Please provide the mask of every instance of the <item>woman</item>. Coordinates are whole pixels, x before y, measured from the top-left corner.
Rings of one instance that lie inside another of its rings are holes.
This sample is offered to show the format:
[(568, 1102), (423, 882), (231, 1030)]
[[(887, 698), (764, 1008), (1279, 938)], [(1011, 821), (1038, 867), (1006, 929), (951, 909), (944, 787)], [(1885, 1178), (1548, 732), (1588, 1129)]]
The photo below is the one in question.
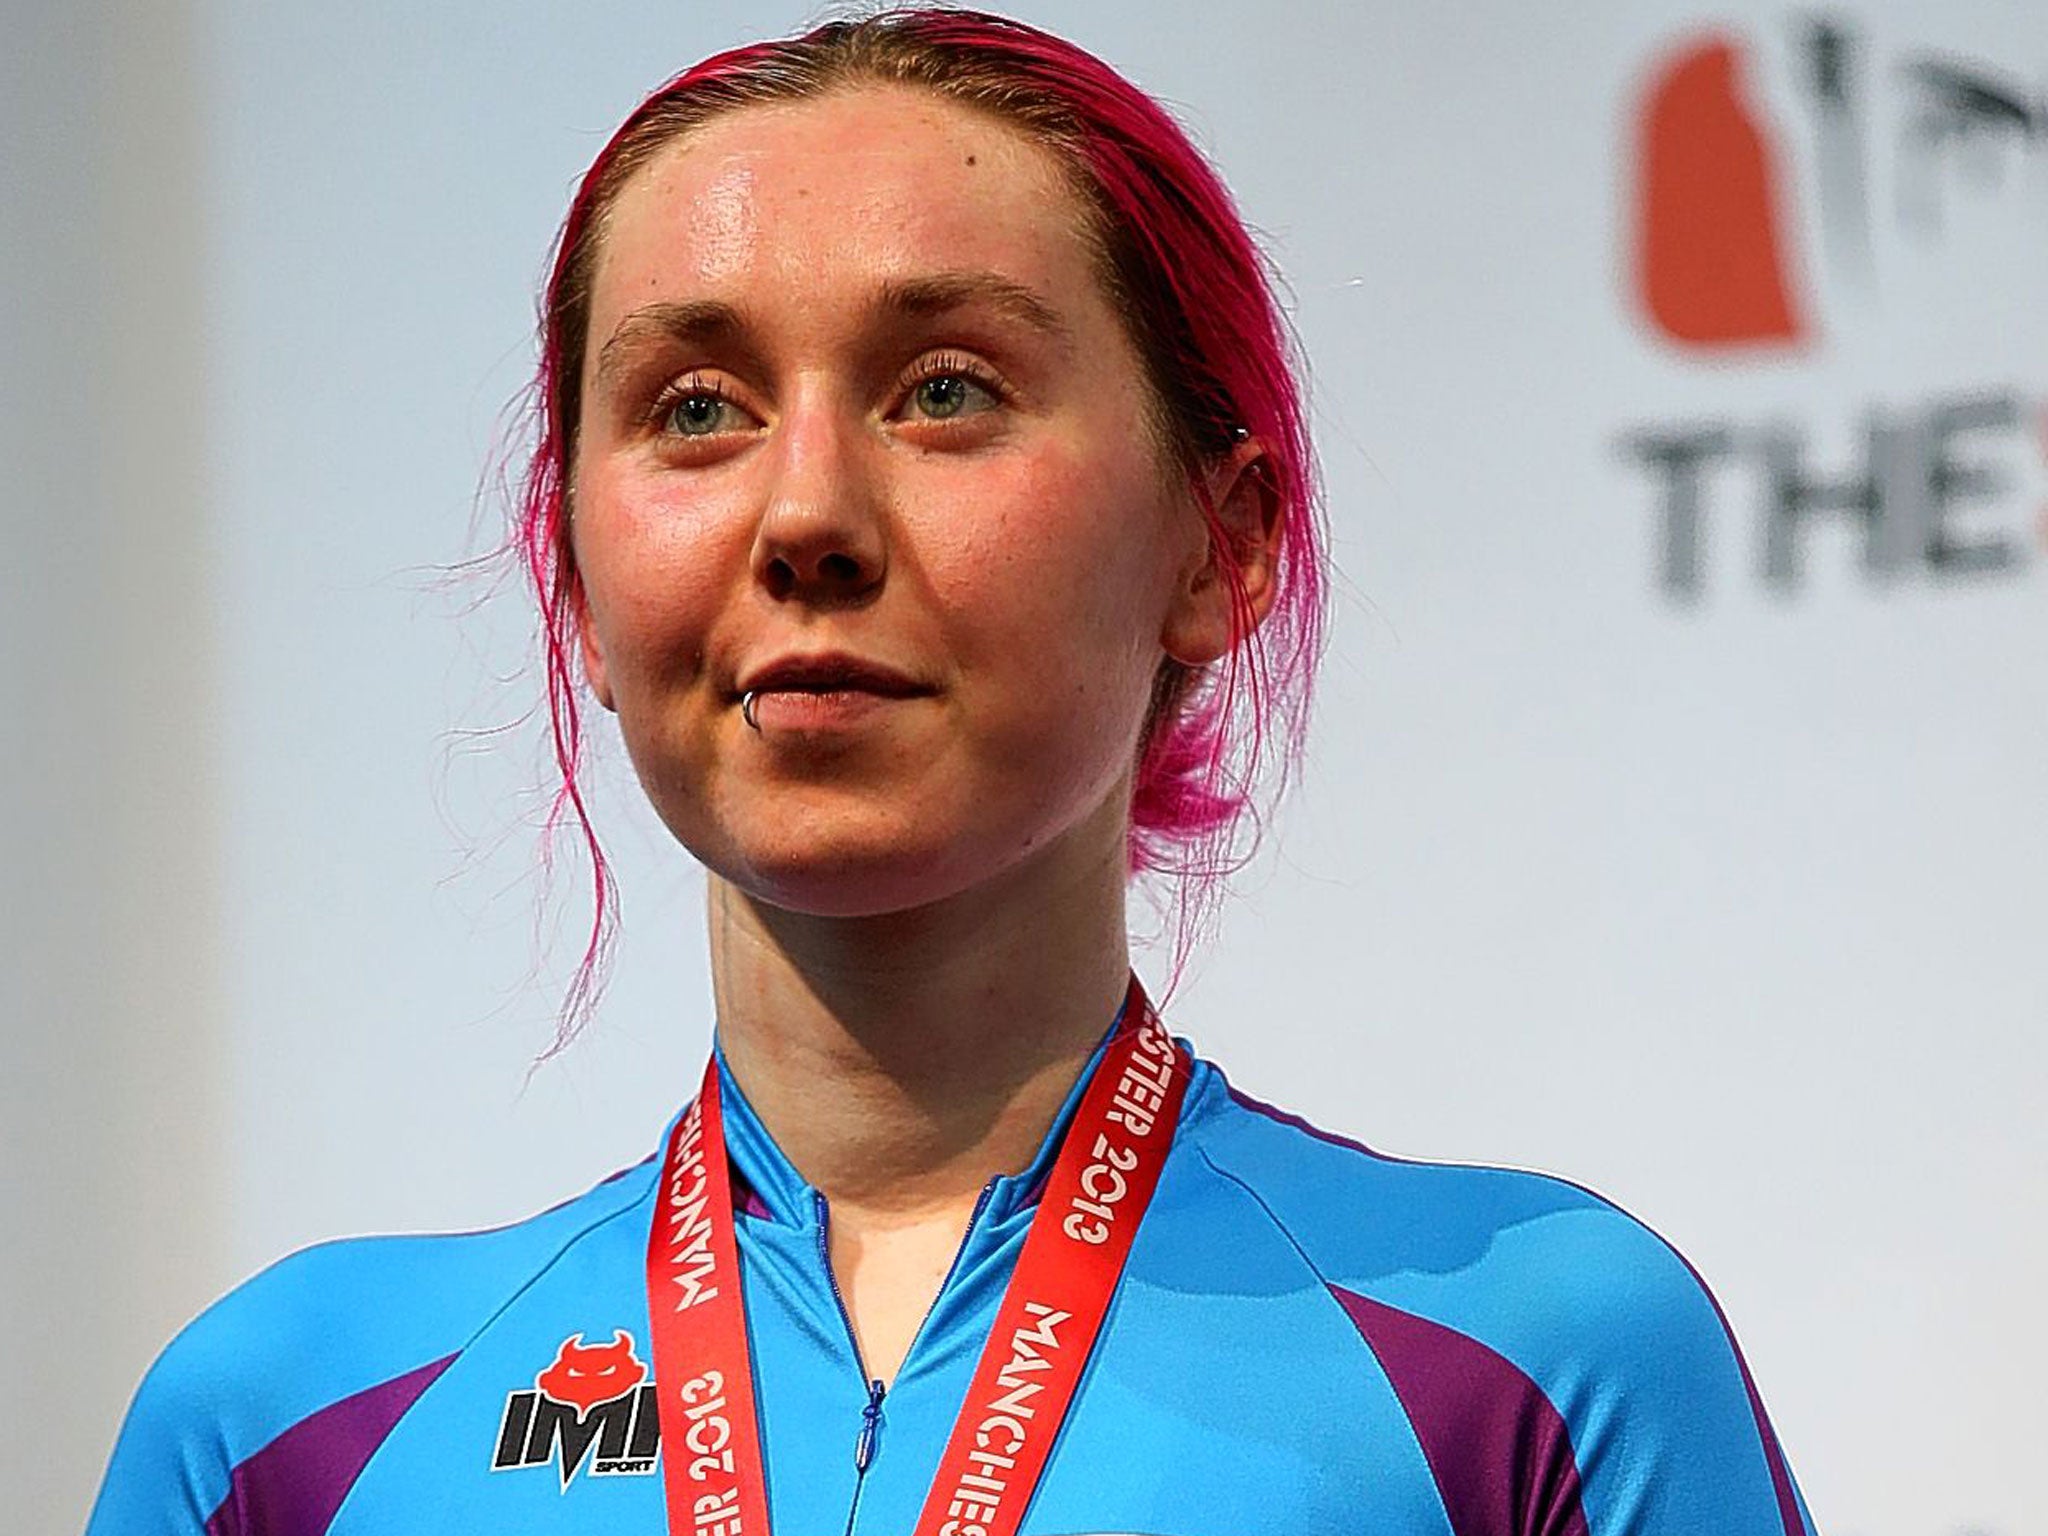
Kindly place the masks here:
[(1135, 871), (1180, 872), (1199, 910), (1248, 802), (1262, 732), (1296, 730), (1318, 641), (1322, 561), (1297, 389), (1258, 259), (1216, 178), (1159, 108), (1095, 59), (1043, 33), (971, 13), (902, 12), (708, 60), (645, 103), (594, 164), (565, 228), (544, 313), (541, 435), (525, 501), (525, 543), (545, 604), (556, 731), (574, 809), (578, 673), (618, 725), (653, 808), (707, 872), (718, 1052), (657, 1157), (551, 1212), (495, 1233), (341, 1242), (296, 1255), (241, 1288), (180, 1335), (145, 1382), (115, 1455), (92, 1532), (540, 1531), (1082, 1533), (1236, 1536), (1253, 1531), (1801, 1535), (1811, 1529), (1726, 1325), (1684, 1261), (1631, 1219), (1578, 1188), (1531, 1175), (1388, 1161), (1244, 1097), (1167, 1034), (1129, 968), (1124, 901)]

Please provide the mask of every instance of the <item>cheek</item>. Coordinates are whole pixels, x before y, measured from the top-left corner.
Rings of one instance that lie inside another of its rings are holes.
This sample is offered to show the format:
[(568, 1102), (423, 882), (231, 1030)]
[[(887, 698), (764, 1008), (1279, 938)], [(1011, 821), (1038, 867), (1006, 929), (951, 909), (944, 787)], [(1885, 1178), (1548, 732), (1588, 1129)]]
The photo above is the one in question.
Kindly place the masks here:
[(690, 497), (616, 473), (596, 472), (578, 483), (576, 557), (612, 686), (623, 697), (631, 697), (657, 667), (673, 683), (678, 662), (692, 675), (701, 666), (704, 640), (713, 624), (727, 586), (731, 556), (726, 547), (738, 539), (744, 552), (744, 531), (717, 501), (699, 494)]
[(1034, 730), (1049, 716), (1069, 738), (1087, 715), (1098, 730), (1117, 732), (1140, 719), (1160, 653), (1159, 638), (1169, 577), (1161, 536), (1161, 493), (1150, 462), (1136, 454), (1067, 450), (977, 467), (935, 509), (929, 535), (918, 542), (931, 551), (927, 578), (954, 631), (949, 642), (966, 668), (982, 670), (1009, 692), (1010, 713), (1030, 720)]

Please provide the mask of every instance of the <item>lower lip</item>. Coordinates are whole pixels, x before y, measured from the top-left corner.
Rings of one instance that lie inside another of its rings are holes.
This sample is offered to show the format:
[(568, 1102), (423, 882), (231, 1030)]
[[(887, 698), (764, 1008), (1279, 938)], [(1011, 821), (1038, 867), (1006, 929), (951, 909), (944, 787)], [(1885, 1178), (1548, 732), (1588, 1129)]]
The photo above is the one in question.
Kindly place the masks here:
[(819, 732), (849, 729), (870, 722), (889, 707), (907, 702), (908, 696), (885, 695), (863, 690), (846, 689), (821, 692), (786, 690), (762, 690), (754, 700), (753, 717), (762, 735), (777, 732)]

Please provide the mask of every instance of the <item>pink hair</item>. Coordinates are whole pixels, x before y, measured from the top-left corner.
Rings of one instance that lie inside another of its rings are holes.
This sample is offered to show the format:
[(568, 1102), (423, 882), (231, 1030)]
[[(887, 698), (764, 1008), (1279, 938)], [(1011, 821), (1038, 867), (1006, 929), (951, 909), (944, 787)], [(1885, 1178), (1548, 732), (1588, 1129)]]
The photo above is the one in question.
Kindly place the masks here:
[[(537, 428), (518, 503), (515, 541), (540, 606), (552, 745), (562, 778), (546, 819), (546, 842), (572, 817), (593, 862), (595, 912), (589, 942), (568, 991), (554, 1050), (566, 1043), (594, 1007), (617, 919), (615, 888), (578, 784), (584, 743), (573, 623), (580, 595), (568, 518), (591, 281), (609, 207), (627, 181), (659, 149), (710, 118), (744, 107), (877, 83), (910, 84), (995, 116), (1059, 158), (1088, 213), (1105, 285), (1125, 315), (1157, 400), (1152, 429), (1194, 495), (1233, 593), (1234, 641), (1225, 661), (1194, 670), (1163, 659), (1141, 742), (1131, 807), (1128, 871), (1172, 881), (1179, 902), (1170, 992), (1197, 940), (1212, 927), (1225, 879), (1251, 856), (1262, 816), (1298, 768), (1325, 623), (1327, 584), (1319, 483), (1291, 341), (1268, 268), (1218, 175), (1163, 107), (1100, 60), (1066, 41), (1012, 20), (967, 10), (905, 9), (820, 26), (797, 38), (746, 45), (703, 61), (657, 90), (624, 122), (585, 174), (557, 240), (541, 312), (540, 359), (530, 398)], [(1209, 501), (1203, 471), (1249, 437), (1262, 451), (1256, 465), (1280, 511), (1272, 607), (1259, 624), (1240, 576), (1235, 545)], [(1278, 772), (1267, 771), (1270, 734), (1280, 739)]]

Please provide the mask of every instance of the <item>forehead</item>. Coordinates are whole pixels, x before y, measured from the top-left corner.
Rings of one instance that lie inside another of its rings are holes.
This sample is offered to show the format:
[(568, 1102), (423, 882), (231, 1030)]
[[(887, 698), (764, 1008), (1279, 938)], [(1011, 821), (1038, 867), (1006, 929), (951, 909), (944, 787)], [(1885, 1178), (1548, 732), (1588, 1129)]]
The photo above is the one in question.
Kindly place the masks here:
[(592, 332), (602, 337), (621, 313), (648, 301), (723, 298), (805, 312), (841, 311), (855, 290), (871, 290), (936, 270), (992, 271), (1040, 292), (1064, 309), (1084, 303), (1097, 285), (1080, 204), (1052, 154), (990, 116), (918, 89), (882, 85), (801, 101), (743, 108), (720, 116), (658, 152), (627, 184), (611, 206), (592, 296)]

